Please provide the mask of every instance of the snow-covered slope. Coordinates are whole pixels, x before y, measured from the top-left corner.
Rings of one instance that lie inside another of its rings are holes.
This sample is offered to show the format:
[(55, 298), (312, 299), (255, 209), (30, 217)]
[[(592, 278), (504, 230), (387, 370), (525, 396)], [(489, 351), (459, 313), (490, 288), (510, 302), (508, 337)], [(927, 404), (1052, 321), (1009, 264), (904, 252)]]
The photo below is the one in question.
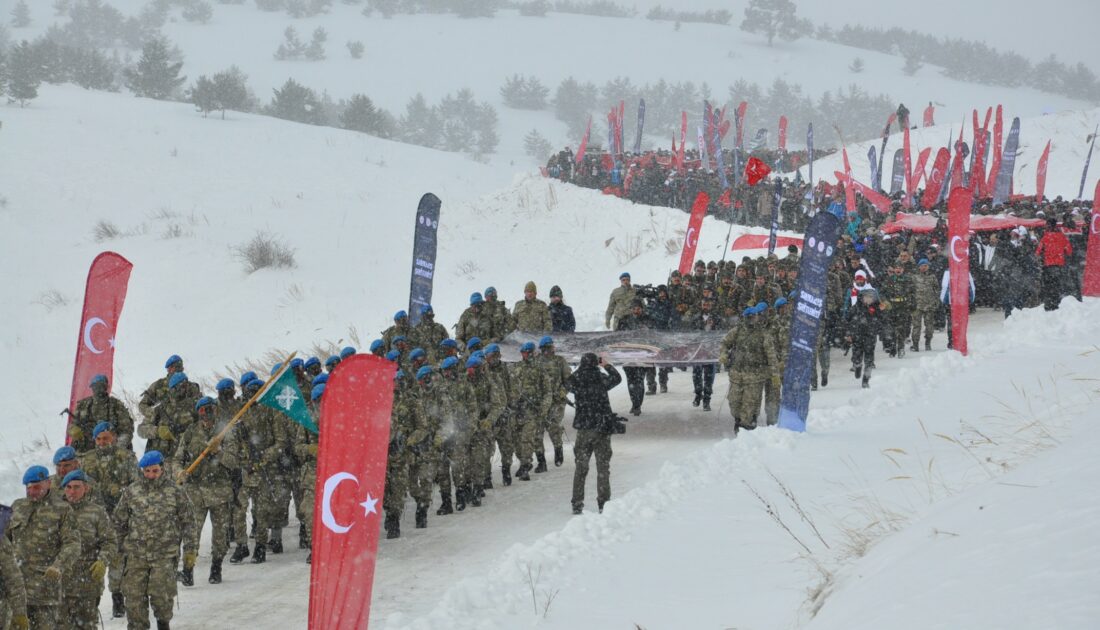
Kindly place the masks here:
[[(1005, 138), (1014, 116), (1021, 116), (1019, 149), (1014, 168), (1014, 193), (1032, 195), (1036, 193), (1036, 172), (1039, 160), (1047, 141), (1051, 140), (1051, 150), (1048, 163), (1045, 196), (1051, 199), (1060, 195), (1067, 199), (1077, 199), (1083, 167), (1090, 148), (1089, 139), (1100, 122), (1100, 109), (1069, 111), (1041, 116), (1022, 116), (1020, 112), (1004, 109)], [(961, 118), (953, 123), (912, 130), (910, 135), (911, 157), (914, 168), (920, 151), (930, 146), (931, 150), (925, 169), (929, 173), (939, 147), (953, 147), (958, 138), (962, 122)], [(848, 152), (854, 178), (864, 184), (870, 185), (869, 147), (875, 146), (877, 153), (881, 148), (881, 139), (848, 145)], [(843, 172), (843, 160), (840, 151), (814, 162), (814, 178), (836, 183), (835, 172)], [(894, 124), (883, 162), (883, 185), (889, 187), (894, 152), (903, 147), (903, 136)], [(1086, 182), (1083, 198), (1091, 199), (1098, 172), (1093, 168)], [(963, 138), (968, 145), (973, 143), (972, 117), (967, 115)], [(983, 107), (979, 112), (979, 124), (983, 124), (985, 112)], [(808, 172), (802, 168), (803, 177)]]

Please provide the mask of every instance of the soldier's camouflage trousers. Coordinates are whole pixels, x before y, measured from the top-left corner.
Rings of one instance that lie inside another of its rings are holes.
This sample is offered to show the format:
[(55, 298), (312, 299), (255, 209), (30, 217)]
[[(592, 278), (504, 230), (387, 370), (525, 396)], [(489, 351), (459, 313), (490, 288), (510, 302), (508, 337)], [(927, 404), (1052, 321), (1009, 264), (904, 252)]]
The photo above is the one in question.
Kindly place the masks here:
[(395, 513), (399, 516), (403, 508), (405, 499), (408, 489), (408, 463), (404, 449), (391, 449), (387, 461), (383, 507), (386, 514)]
[[(778, 386), (771, 378), (765, 380), (764, 392), (765, 398), (765, 408), (766, 420), (768, 427), (777, 424), (781, 395), (781, 382)], [(781, 364), (778, 371), (781, 376), (784, 373), (785, 365)]]
[(208, 515), (211, 522), (211, 532), (212, 560), (221, 561), (228, 551), (232, 496), (231, 486), (205, 486), (189, 483), (185, 487), (185, 492), (191, 503), (194, 515), (193, 542), (196, 550), (198, 549), (202, 530)]
[(62, 623), (59, 627), (69, 630), (92, 630), (98, 627), (99, 617), (98, 605), (100, 597), (90, 597), (66, 596), (63, 600), (59, 619)]
[(516, 456), (521, 465), (530, 465), (535, 447), (536, 437), (541, 441), (542, 430), (541, 425), (542, 420), (531, 414), (520, 413), (516, 415), (515, 437)]
[(269, 529), (281, 529), (287, 525), (287, 512), (290, 498), (289, 483), (282, 475), (271, 472), (264, 474), (257, 473), (250, 475), (245, 484), (247, 492), (252, 501), (253, 515), (256, 521), (255, 541), (257, 545), (267, 545), (269, 538)]
[(493, 427), (493, 437), (495, 440), (497, 448), (501, 455), (501, 467), (507, 466), (510, 470), (516, 450), (517, 430), (516, 423), (511, 413), (506, 413), (502, 419)]
[(435, 482), (439, 485), (441, 496), (452, 496), (452, 475), (454, 486), (464, 487), (468, 480), (467, 476), (468, 468), (469, 436), (462, 432), (458, 431), (444, 442), (437, 462)]
[(150, 627), (149, 608), (152, 607), (154, 618), (163, 621), (171, 621), (173, 614), (173, 601), (176, 595), (176, 570), (177, 560), (175, 556), (156, 561), (137, 560), (127, 557), (122, 580), (122, 591), (126, 602), (128, 630), (146, 630)]
[(728, 402), (734, 418), (740, 420), (740, 426), (755, 427), (761, 403), (766, 378), (756, 373), (733, 371), (729, 372), (730, 386)]
[(922, 324), (924, 328), (924, 336), (926, 340), (931, 340), (933, 336), (936, 312), (935, 310), (917, 310), (913, 312), (911, 340), (913, 345), (918, 345), (920, 339)]
[[(295, 482), (291, 484), (290, 489), (291, 496), (295, 505), (295, 515), (300, 524), (304, 522), (304, 513), (303, 511), (305, 499), (303, 495), (303, 489), (300, 483)], [(289, 478), (295, 480), (299, 479), (301, 475), (301, 466), (295, 466), (292, 470), (291, 476)]]
[(574, 444), (575, 464), (575, 469), (571, 502), (574, 507), (583, 507), (584, 501), (586, 480), (589, 468), (589, 462), (593, 454), (595, 455), (597, 474), (597, 500), (600, 507), (611, 497), (610, 482), (610, 461), (612, 454), (610, 435), (592, 430), (578, 430)]
[(239, 546), (248, 546), (248, 526), (247, 517), (250, 500), (249, 498), (251, 489), (247, 488), (242, 485), (234, 494), (234, 499), (231, 503), (231, 513), (230, 520), (233, 536), (233, 542)]
[(315, 467), (311, 465), (301, 466), (300, 480), (297, 485), (300, 489), (301, 505), (301, 511), (300, 522), (303, 526), (305, 535), (304, 539), (307, 546), (311, 546), (315, 494), (316, 476)]
[(470, 469), (468, 475), (470, 482), (476, 485), (482, 484), (484, 479), (491, 476), (491, 462), (494, 446), (493, 436), (490, 430), (477, 429), (471, 434), (469, 445), (469, 463)]
[(410, 494), (416, 502), (418, 507), (426, 508), (431, 506), (432, 483), (435, 477), (436, 459), (430, 448), (425, 445), (425, 451), (421, 453), (410, 452), (408, 458), (408, 472), (407, 476)]
[(563, 428), (564, 411), (565, 407), (564, 403), (556, 403), (552, 405), (548, 414), (539, 425), (534, 437), (531, 447), (534, 452), (541, 455), (545, 453), (544, 442), (544, 434), (548, 433), (552, 443), (555, 448), (561, 448), (563, 443), (564, 427)]

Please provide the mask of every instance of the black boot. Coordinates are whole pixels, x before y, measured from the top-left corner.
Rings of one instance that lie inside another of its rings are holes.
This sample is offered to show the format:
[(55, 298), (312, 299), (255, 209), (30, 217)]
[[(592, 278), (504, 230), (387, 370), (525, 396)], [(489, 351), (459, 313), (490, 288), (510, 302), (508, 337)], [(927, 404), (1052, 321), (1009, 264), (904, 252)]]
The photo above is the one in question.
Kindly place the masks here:
[(213, 560), (211, 566), (208, 581), (211, 584), (222, 584), (222, 560)]
[(668, 391), (667, 384), (661, 384), (660, 387), (660, 393), (665, 394), (663, 393), (668, 393)]
[(304, 523), (299, 525), (299, 538), (298, 549), (305, 549), (309, 548), (309, 542), (306, 536)]
[(924, 349), (927, 351), (931, 351), (931, 343), (930, 339), (926, 339), (925, 341), (925, 345)]
[(562, 446), (554, 446), (554, 466), (558, 467), (562, 466), (564, 462), (564, 455)]
[(184, 568), (178, 573), (179, 580), (184, 586), (189, 587), (194, 586), (193, 572), (193, 568)]
[(858, 366), (855, 366), (854, 370), (854, 374), (857, 379), (861, 378), (862, 372), (862, 365)]
[(481, 485), (482, 493), (481, 491), (480, 496), (484, 496), (484, 490), (489, 490), (493, 489), (493, 484), (491, 474), (485, 477)]
[(271, 552), (274, 554), (279, 554), (283, 553), (283, 544), (281, 538), (279, 539), (272, 539), (269, 544)]
[(501, 469), (502, 478), (502, 482), (504, 486), (511, 486), (512, 480), (510, 466), (502, 466)]
[(828, 372), (822, 372), (821, 377), (821, 386), (824, 387), (828, 385)]
[(395, 539), (400, 537), (399, 515), (395, 513), (386, 513), (384, 521), (384, 526), (386, 533), (386, 539)]
[(418, 506), (416, 511), (415, 518), (415, 528), (422, 529), (427, 527), (427, 507)]
[(481, 497), (483, 493), (478, 485), (474, 484), (473, 486), (468, 486), (466, 491), (469, 503), (474, 507), (481, 507)]
[(865, 389), (869, 388), (869, 383), (870, 377), (869, 373), (862, 378), (862, 382), (861, 386), (864, 390)]
[(534, 470), (535, 473), (542, 473), (547, 472), (547, 468), (545, 456), (543, 453), (536, 453), (536, 456), (538, 464)]
[(530, 481), (529, 470), (530, 472), (530, 464), (525, 463), (520, 465), (520, 466), (516, 473), (516, 478), (525, 481)]
[(257, 544), (253, 552), (251, 562), (253, 564), (261, 564), (266, 562), (266, 550), (265, 546), (261, 544)]
[(230, 558), (230, 564), (238, 564), (240, 563), (249, 556), (249, 549), (247, 545), (238, 545)]
[(465, 488), (461, 487), (457, 487), (455, 490), (455, 510), (461, 512), (466, 508), (466, 492)]
[(170, 625), (169, 621), (163, 621), (158, 619), (156, 622), (157, 626), (157, 630), (170, 630)]
[(920, 350), (918, 343), (914, 342), (911, 346), (910, 349), (914, 352), (919, 352)]
[(311, 564), (312, 557), (312, 553), (310, 552), (307, 556), (306, 561), (304, 561), (308, 564)]
[(484, 498), (485, 496), (484, 486), (481, 484), (473, 484), (473, 494), (478, 498)]
[(111, 593), (112, 599), (112, 617), (117, 619), (125, 617), (126, 611), (124, 600), (124, 598), (121, 592)]
[(583, 504), (572, 504), (572, 513), (575, 515), (579, 515), (583, 514)]
[(442, 500), (441, 507), (437, 509), (437, 515), (447, 515), (452, 514), (454, 510), (452, 506), (451, 496), (448, 494), (444, 496), (443, 495)]
[(703, 410), (708, 412), (711, 411), (710, 402), (710, 398), (704, 398), (703, 401)]
[(656, 387), (657, 386), (654, 385), (647, 387), (647, 395), (656, 395), (657, 391)]
[(692, 405), (695, 407), (699, 407), (701, 403), (702, 399), (702, 395), (700, 394), (696, 394), (693, 400)]

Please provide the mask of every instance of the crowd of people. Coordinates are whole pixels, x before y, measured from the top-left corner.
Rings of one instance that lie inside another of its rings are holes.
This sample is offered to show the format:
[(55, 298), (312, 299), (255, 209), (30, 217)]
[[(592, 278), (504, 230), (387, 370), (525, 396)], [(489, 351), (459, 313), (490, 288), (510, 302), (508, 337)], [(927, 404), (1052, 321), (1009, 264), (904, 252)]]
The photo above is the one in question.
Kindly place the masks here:
[[(310, 549), (318, 436), (272, 408), (252, 404), (222, 439), (219, 432), (266, 383), (255, 371), (218, 381), (211, 396), (185, 374), (183, 359), (173, 354), (164, 364), (165, 374), (145, 389), (135, 414), (111, 393), (108, 377), (99, 374), (89, 384), (92, 393), (71, 410), (67, 444), (53, 455), (53, 473), (38, 464), (25, 472), (26, 497), (17, 500), (0, 544), (1, 597), (14, 628), (94, 627), (104, 586), (110, 591), (114, 617), (126, 616), (130, 628), (149, 628), (151, 607), (158, 629), (169, 628), (177, 583), (193, 586), (201, 531), (209, 518), (212, 530), (208, 583), (220, 584), (224, 557), (234, 564), (266, 562), (268, 553), (283, 553), (292, 500), (298, 524), (297, 546)], [(623, 431), (623, 419), (613, 412), (606, 393), (622, 381), (618, 370), (593, 353), (582, 356), (575, 371), (555, 350), (554, 334), (575, 331), (577, 321), (556, 285), (544, 303), (534, 282), (528, 282), (522, 299), (509, 309), (492, 287), (473, 295), (451, 334), (426, 305), (414, 326), (401, 310), (368, 351), (395, 363), (395, 386), (384, 505), (386, 538), (399, 538), (402, 511), (411, 496), (417, 529), (427, 527), (430, 507), (440, 517), (480, 506), (487, 492), (564, 465), (565, 406), (575, 405), (573, 512), (583, 512), (589, 460), (596, 457), (598, 510), (610, 499), (611, 436)], [(725, 331), (717, 364), (692, 365), (693, 405), (710, 412), (716, 373), (728, 371), (727, 399), (735, 431), (776, 424), (799, 272), (799, 249), (792, 244), (785, 255), (696, 263), (691, 274), (673, 273), (659, 286), (636, 286), (625, 272), (610, 295), (604, 322), (609, 330)], [(872, 217), (851, 212), (827, 280), (824, 321), (814, 363), (812, 389), (828, 386), (832, 351), (848, 354), (853, 376), (869, 388), (879, 343), (891, 358), (932, 349), (937, 334), (946, 329), (947, 347), (952, 345), (944, 232), (883, 234)], [(1016, 229), (977, 237), (972, 244), (972, 308), (992, 306), (1011, 312), (1040, 303), (1053, 310), (1067, 294), (1079, 298), (1085, 233), (1074, 229), (1079, 205), (1037, 230)], [(349, 347), (334, 356), (294, 359), (289, 365), (321, 432), (326, 424), (319, 412), (329, 374), (357, 349)], [(671, 367), (625, 366), (632, 415), (641, 415), (645, 396), (667, 393)], [(516, 330), (540, 341), (523, 343), (517, 363), (503, 363), (500, 342)]]

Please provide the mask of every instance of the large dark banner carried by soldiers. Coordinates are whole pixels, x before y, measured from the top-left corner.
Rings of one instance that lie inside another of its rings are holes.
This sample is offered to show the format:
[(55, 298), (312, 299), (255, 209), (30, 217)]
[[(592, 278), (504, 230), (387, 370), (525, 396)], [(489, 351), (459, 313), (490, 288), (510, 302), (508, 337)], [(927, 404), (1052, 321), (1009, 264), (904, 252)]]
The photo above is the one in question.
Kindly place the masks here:
[(835, 247), (841, 231), (841, 219), (830, 208), (830, 212), (819, 212), (811, 221), (806, 232), (790, 333), (790, 348), (782, 384), (782, 391), (778, 421), (780, 427), (799, 432), (805, 432), (808, 412), (810, 379), (818, 346), (819, 332), (825, 307), (827, 270), (835, 253)]
[(411, 326), (419, 323), (421, 307), (431, 303), (437, 248), (437, 236), (441, 204), (441, 200), (432, 193), (426, 193), (420, 200), (417, 211), (414, 238), (413, 260), (408, 314)]

